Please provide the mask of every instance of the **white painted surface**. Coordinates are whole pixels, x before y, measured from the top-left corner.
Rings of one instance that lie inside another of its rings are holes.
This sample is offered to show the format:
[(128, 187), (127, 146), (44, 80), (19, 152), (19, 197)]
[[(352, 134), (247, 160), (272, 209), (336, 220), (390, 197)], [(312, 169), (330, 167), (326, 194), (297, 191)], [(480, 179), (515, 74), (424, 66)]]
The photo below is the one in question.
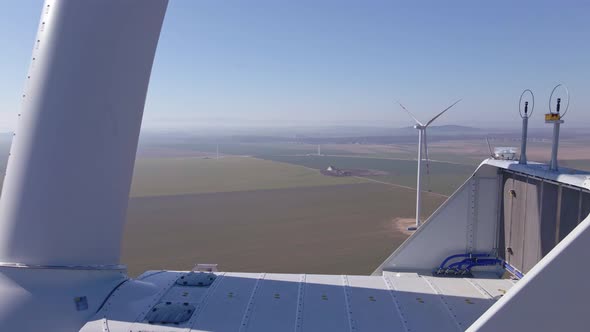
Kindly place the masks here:
[(516, 281), (508, 279), (470, 279), (470, 281), (478, 287), (479, 287), (485, 292), (493, 299), (497, 300), (501, 297), (506, 294), (508, 290), (512, 288)]
[[(76, 331), (85, 324), (117, 285), (126, 280), (125, 271), (114, 268), (119, 264), (120, 246), (140, 125), (154, 54), (168, 0), (85, 0), (47, 0), (44, 4), (18, 120), (10, 152), (0, 203), (0, 331)], [(87, 299), (87, 305), (76, 306), (75, 297)]]
[(423, 130), (419, 124), (420, 127), (418, 131), (419, 135), (418, 142), (418, 147), (417, 168), (416, 201), (416, 212), (415, 221), (416, 219), (415, 227), (418, 228), (421, 226), (421, 205), (422, 189), (421, 185), (422, 171), (422, 158), (423, 160), (422, 153), (423, 148), (424, 128)]
[(520, 280), (513, 289), (506, 294), (471, 326), (469, 331), (506, 331), (510, 330), (519, 331), (588, 331), (588, 298), (590, 298), (590, 286), (587, 279), (590, 274), (590, 266), (586, 261), (586, 254), (590, 249), (590, 217), (588, 217), (567, 236)]
[[(469, 214), (469, 202), (471, 186), (471, 179), (462, 186), (428, 219), (423, 223), (421, 227), (396, 250), (373, 274), (378, 276), (383, 271), (432, 271), (447, 257), (454, 254), (465, 252), (467, 244), (467, 226)], [(436, 250), (429, 250), (425, 248), (436, 248)]]
[(254, 288), (260, 276), (260, 273), (227, 273), (200, 314), (199, 317), (192, 327), (192, 331), (237, 331), (239, 330)]
[(487, 252), (497, 247), (497, 236), (499, 216), (498, 211), (499, 204), (498, 200), (499, 196), (498, 192), (499, 184), (497, 177), (482, 177), (476, 177), (477, 185), (475, 211), (475, 217), (473, 221), (474, 228), (473, 231), (473, 244), (474, 252)]
[(396, 299), (400, 305), (402, 314), (410, 331), (430, 331), (434, 330), (443, 332), (450, 331), (459, 331), (459, 326), (450, 312), (433, 288), (418, 275), (414, 275), (386, 272), (383, 277), (387, 279), (392, 283), (395, 293)]
[(307, 275), (306, 279), (305, 292), (302, 320), (302, 331), (348, 331), (350, 330), (343, 286), (343, 282), (341, 276), (331, 275)]
[[(498, 168), (516, 172), (546, 180), (559, 181), (571, 186), (590, 190), (589, 184), (587, 180), (590, 176), (589, 172), (580, 171), (561, 168), (559, 173), (549, 171), (546, 165), (531, 163), (522, 166), (516, 161), (508, 161), (489, 159), (482, 163), (471, 178), (464, 184), (428, 218), (420, 228), (387, 258), (373, 274), (378, 275), (385, 271), (432, 271), (447, 257), (454, 254), (467, 253), (496, 253), (498, 244), (499, 199)], [(483, 270), (493, 270), (493, 268), (475, 268)]]
[(482, 164), (494, 166), (500, 168), (522, 173), (528, 175), (559, 182), (573, 186), (590, 190), (590, 172), (562, 167), (560, 167), (558, 171), (553, 171), (549, 170), (549, 165), (532, 162), (530, 162), (526, 165), (522, 165), (515, 161), (510, 161), (487, 159)]
[(110, 265), (119, 263), (120, 245), (144, 104), (153, 60), (163, 18), (168, 0), (86, 0), (47, 0), (44, 5), (35, 48), (10, 153), (0, 203), (0, 262), (45, 265)]
[[(127, 279), (123, 271), (88, 271), (16, 268), (0, 267), (0, 331), (75, 331), (81, 328), (100, 307), (114, 288)], [(88, 307), (83, 310), (77, 310), (75, 298), (86, 297)]]
[(446, 278), (424, 277), (433, 287), (439, 294), (442, 298), (443, 302), (447, 305), (461, 329), (466, 329), (474, 322), (490, 307), (493, 302), (490, 296), (480, 291), (466, 279)]
[(350, 297), (352, 316), (354, 317), (356, 328), (360, 331), (405, 331), (404, 322), (393, 301), (394, 301), (386, 284), (383, 278), (367, 276), (349, 276), (348, 279), (351, 291), (351, 299)]
[(300, 276), (292, 274), (267, 274), (262, 283), (259, 294), (255, 300), (250, 321), (247, 327), (247, 331), (295, 331), (296, 325), (296, 317), (298, 298), (299, 282)]
[[(492, 297), (475, 287), (472, 283), (482, 281), (491, 287), (495, 287), (494, 280), (450, 278), (437, 278), (410, 273), (406, 274), (388, 273), (382, 276), (299, 275), (293, 274), (221, 273), (210, 287), (191, 287), (174, 284), (183, 272), (163, 271), (159, 273), (151, 273), (140, 281), (130, 281), (119, 287), (107, 303), (81, 331), (85, 332), (98, 331), (124, 332), (155, 331), (213, 331), (217, 332), (232, 331), (387, 331), (459, 331), (495, 302)], [(181, 303), (187, 301), (198, 308), (189, 321), (175, 325), (148, 324), (144, 318), (151, 308), (157, 304), (166, 301)], [(508, 291), (513, 283), (501, 284)], [(197, 292), (199, 296), (183, 295), (188, 292)]]

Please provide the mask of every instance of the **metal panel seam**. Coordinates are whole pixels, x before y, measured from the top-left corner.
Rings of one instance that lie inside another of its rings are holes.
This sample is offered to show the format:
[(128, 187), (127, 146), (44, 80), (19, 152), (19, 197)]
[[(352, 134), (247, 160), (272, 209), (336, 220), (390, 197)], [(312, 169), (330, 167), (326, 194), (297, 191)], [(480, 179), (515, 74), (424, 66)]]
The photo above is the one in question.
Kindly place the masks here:
[(424, 276), (420, 276), (420, 278), (424, 280), (434, 291), (439, 297), (440, 300), (455, 324), (458, 329), (458, 330), (462, 331), (465, 329), (460, 325), (462, 324), (458, 321), (456, 316), (449, 304), (447, 303), (445, 298), (440, 289)]
[(253, 289), (247, 305), (245, 309), (244, 315), (243, 315), (239, 330), (241, 332), (246, 331), (248, 325), (256, 294), (260, 286), (266, 275), (266, 273), (261, 273), (258, 278)]
[(382, 278), (383, 278), (391, 296), (395, 307), (398, 314), (401, 319), (402, 326), (403, 326), (405, 331), (408, 332), (409, 330), (408, 326), (407, 325), (407, 320), (404, 316), (398, 301), (397, 302), (397, 298), (396, 294), (397, 290), (392, 282), (391, 282), (387, 276), (383, 275)]
[(493, 297), (489, 292), (488, 292), (480, 285), (478, 284), (476, 280), (473, 280), (468, 278), (464, 278), (464, 280), (465, 280), (476, 289), (489, 300), (494, 302)]
[(305, 274), (300, 275), (300, 276), (298, 292), (298, 296), (295, 321), (296, 321), (295, 330), (295, 332), (300, 332), (302, 327), (302, 318), (303, 314), (304, 300), (306, 280), (306, 274)]
[(351, 332), (356, 331), (356, 324), (352, 316), (353, 315), (352, 310), (351, 299), (351, 293), (350, 286), (347, 275), (341, 275), (342, 279), (343, 287), (345, 302), (349, 324), (349, 327)]
[(138, 314), (136, 318), (132, 323), (130, 330), (131, 331), (133, 330), (133, 326), (142, 321), (149, 310), (160, 301), (163, 296), (173, 287), (178, 277), (182, 273), (178, 272), (171, 273), (172, 278), (170, 278), (167, 284), (161, 288), (161, 290), (157, 293), (143, 310), (143, 311)]
[(196, 306), (195, 311), (193, 315), (189, 321), (185, 330), (185, 332), (190, 332), (197, 321), (200, 315), (204, 309), (208, 301), (208, 300), (222, 282), (225, 276), (225, 272), (218, 274), (216, 278), (200, 301)]

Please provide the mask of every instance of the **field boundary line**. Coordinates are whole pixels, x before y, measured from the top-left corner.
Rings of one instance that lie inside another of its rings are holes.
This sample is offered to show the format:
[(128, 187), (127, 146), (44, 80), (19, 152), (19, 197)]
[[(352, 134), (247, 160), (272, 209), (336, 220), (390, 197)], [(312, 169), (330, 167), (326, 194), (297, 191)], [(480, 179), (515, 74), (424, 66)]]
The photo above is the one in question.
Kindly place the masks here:
[[(392, 160), (397, 161), (417, 161), (417, 158), (412, 158), (390, 157), (381, 157), (358, 155), (350, 155), (328, 154), (322, 154), (323, 157), (351, 158), (364, 159)], [(471, 164), (451, 161), (433, 159), (429, 159), (430, 162), (446, 164), (465, 166), (472, 166)], [(314, 156), (318, 156), (311, 154), (297, 154), (295, 155), (275, 155), (278, 157), (299, 157)]]
[[(394, 187), (402, 188), (411, 190), (416, 191), (416, 188), (411, 187), (393, 183), (382, 181), (377, 180), (366, 177), (358, 176), (351, 176), (354, 178), (358, 178), (356, 179), (377, 183)], [(320, 170), (306, 166), (297, 164), (291, 164), (286, 162), (280, 161), (273, 161), (276, 162), (283, 163), (291, 165), (299, 166), (312, 171), (316, 172), (320, 172)], [(442, 197), (447, 198), (450, 196), (435, 192), (426, 192), (426, 193)]]
[[(359, 176), (355, 176), (355, 178), (357, 178), (367, 180), (373, 182), (390, 186), (402, 188), (411, 190), (416, 191), (416, 188), (388, 182), (384, 181), (381, 181), (365, 177)], [(430, 191), (425, 193), (447, 198), (450, 196), (439, 193)]]

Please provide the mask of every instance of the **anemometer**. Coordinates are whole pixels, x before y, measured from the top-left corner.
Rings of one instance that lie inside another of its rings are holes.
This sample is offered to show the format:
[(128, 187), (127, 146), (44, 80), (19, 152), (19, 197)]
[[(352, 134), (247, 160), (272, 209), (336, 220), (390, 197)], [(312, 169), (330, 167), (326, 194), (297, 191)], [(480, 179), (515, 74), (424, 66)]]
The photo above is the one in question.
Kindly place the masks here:
[[(553, 89), (550, 96), (549, 101), (549, 113), (545, 114), (545, 119), (546, 123), (550, 123), (553, 121), (560, 121), (560, 119), (562, 124), (563, 123), (562, 119), (565, 115), (569, 109), (570, 97), (569, 91), (566, 86), (562, 84), (557, 84)], [(555, 110), (552, 109), (552, 105), (553, 97), (555, 93), (561, 86), (565, 92), (567, 100), (564, 112), (560, 114), (561, 106), (561, 98), (556, 98), (556, 105)]]
[[(528, 119), (532, 116), (534, 109), (534, 93), (529, 89), (525, 89), (522, 93), (520, 97), (519, 104), (519, 113), (522, 120), (522, 130), (521, 147), (521, 151), (519, 160), (519, 164), (527, 164), (526, 152), (528, 129)], [(529, 112), (529, 98), (531, 102), (530, 113)], [(525, 99), (525, 96), (530, 97)], [(524, 108), (523, 105), (523, 99), (524, 101)]]
[[(532, 116), (534, 108), (535, 101), (534, 100), (534, 96), (533, 92), (529, 89), (525, 89), (522, 93), (520, 97), (519, 104), (519, 111), (521, 118), (526, 119), (524, 118), (529, 118)], [(525, 96), (526, 94), (530, 95), (531, 103), (530, 109), (530, 113), (528, 112), (529, 110), (529, 102)], [(525, 100), (524, 105), (524, 109), (523, 106), (523, 100)]]
[[(553, 140), (551, 156), (550, 169), (552, 171), (558, 171), (558, 165), (557, 156), (558, 152), (559, 136), (560, 124), (564, 123), (563, 118), (567, 112), (569, 108), (570, 100), (570, 96), (569, 91), (566, 86), (562, 84), (557, 84), (553, 89), (550, 96), (549, 101), (549, 113), (545, 114), (545, 123), (553, 124)], [(565, 91), (566, 99), (566, 104), (565, 109), (561, 114), (561, 98), (557, 97), (556, 98), (555, 110), (552, 109), (552, 103), (555, 92), (561, 87)]]
[[(545, 113), (545, 123), (553, 124), (553, 140), (552, 145), (551, 160), (549, 169), (552, 171), (558, 171), (558, 165), (557, 158), (558, 150), (560, 125), (565, 122), (563, 119), (569, 109), (570, 99), (569, 91), (566, 86), (560, 83), (552, 89), (549, 100), (549, 113)], [(527, 161), (526, 151), (527, 147), (528, 121), (533, 115), (535, 104), (535, 98), (533, 93), (530, 89), (526, 89), (520, 94), (519, 105), (519, 114), (522, 120), (522, 131), (521, 146), (519, 164), (526, 165)], [(565, 94), (565, 108), (562, 104), (562, 98), (557, 96), (556, 92), (561, 88)], [(497, 158), (497, 153), (492, 153), (491, 147), (487, 138), (486, 139), (490, 153), (493, 158)], [(554, 109), (552, 105), (555, 105)]]

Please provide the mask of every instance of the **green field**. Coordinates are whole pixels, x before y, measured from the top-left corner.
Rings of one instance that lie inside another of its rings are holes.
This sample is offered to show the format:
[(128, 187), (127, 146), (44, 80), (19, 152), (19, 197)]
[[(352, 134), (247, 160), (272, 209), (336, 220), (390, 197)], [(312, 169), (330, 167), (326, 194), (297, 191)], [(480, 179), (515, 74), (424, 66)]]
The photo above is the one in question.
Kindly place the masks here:
[[(369, 274), (408, 237), (393, 224), (394, 218), (413, 218), (415, 190), (372, 182), (368, 179), (323, 176), (317, 170), (332, 165), (343, 168), (376, 169), (390, 172), (388, 176), (372, 177), (376, 180), (414, 187), (415, 161), (372, 158), (376, 153), (366, 155), (365, 147), (322, 147), (322, 153), (337, 154), (342, 157), (312, 157), (304, 155), (316, 152), (316, 146), (290, 143), (256, 144), (220, 144), (221, 159), (212, 159), (217, 145), (183, 145), (142, 147), (136, 162), (123, 245), (122, 263), (127, 264), (131, 275), (137, 275), (149, 269), (189, 269), (198, 263), (218, 263), (223, 271), (246, 271)], [(433, 182), (437, 178), (454, 186), (459, 182), (452, 177), (466, 179), (461, 172), (468, 170), (442, 163), (433, 164)], [(444, 197), (424, 194), (423, 219), (444, 201)], [(1, 145), (0, 151), (7, 155), (7, 145)], [(379, 153), (383, 156), (396, 156), (396, 153)]]
[[(149, 269), (189, 269), (198, 263), (219, 263), (221, 270), (232, 271), (352, 274), (369, 274), (408, 237), (392, 222), (396, 218), (414, 218), (415, 191), (401, 186), (414, 188), (416, 172), (415, 150), (413, 146), (374, 146), (353, 144), (322, 146), (323, 156), (313, 156), (317, 151), (317, 145), (289, 143), (219, 143), (222, 159), (214, 159), (217, 143), (189, 143), (175, 140), (173, 144), (158, 142), (141, 146), (136, 163), (124, 237), (122, 263), (127, 264), (131, 275), (137, 275)], [(469, 177), (481, 159), (480, 154), (465, 152), (448, 154), (433, 147), (430, 155), (432, 159), (456, 161), (461, 164), (432, 162), (430, 182), (432, 191), (449, 195)], [(321, 175), (318, 171), (331, 165), (340, 168), (381, 170), (389, 174), (362, 179), (350, 177), (333, 177)], [(427, 217), (444, 201), (445, 197), (424, 193), (423, 219)], [(590, 170), (590, 160), (583, 159), (584, 151), (580, 150), (580, 159), (560, 160), (560, 165)], [(9, 139), (0, 140), (0, 172), (5, 169)], [(395, 185), (374, 183), (370, 179)]]
[[(260, 156), (277, 155), (300, 155), (317, 153), (317, 145), (298, 143), (283, 142), (273, 143), (249, 143), (225, 142), (218, 143), (192, 143), (180, 142), (174, 145), (176, 148), (188, 151), (208, 152), (215, 155), (218, 146), (221, 154), (234, 155)], [(327, 148), (322, 150), (323, 153), (334, 154), (349, 154), (354, 155), (354, 153), (346, 151), (342, 149), (333, 149)], [(168, 145), (163, 146), (168, 148)]]
[[(211, 155), (215, 155), (218, 147), (221, 154), (230, 155), (254, 156), (254, 157), (306, 155), (317, 153), (317, 144), (299, 143), (294, 142), (254, 143), (233, 142), (223, 141), (219, 143), (207, 142), (190, 142), (180, 141), (173, 144), (144, 144), (143, 147), (147, 147), (164, 149), (173, 147), (178, 150), (183, 150), (187, 152), (209, 153)], [(349, 144), (321, 144), (321, 153), (325, 155), (370, 157), (391, 158), (408, 158), (415, 157), (415, 146), (403, 144), (400, 148), (393, 151), (384, 151), (385, 147), (391, 148), (393, 146), (381, 145)]]
[[(407, 188), (376, 183), (353, 177), (333, 177), (321, 175), (318, 171), (331, 165), (344, 168), (385, 170), (390, 175), (371, 177), (375, 180), (414, 187), (416, 162), (412, 160), (346, 157), (268, 155), (258, 158), (238, 156), (227, 156), (217, 159), (200, 156), (178, 158), (168, 156), (157, 158), (139, 158), (136, 163), (125, 235), (123, 243), (123, 263), (128, 264), (131, 275), (135, 275), (149, 269), (189, 269), (198, 263), (218, 263), (223, 271), (245, 271), (367, 274), (372, 272), (389, 254), (408, 237), (392, 223), (395, 218), (412, 218), (414, 214), (415, 191)], [(466, 179), (474, 167), (444, 163), (433, 163), (433, 187), (447, 194)], [(444, 197), (425, 194), (423, 214), (424, 219), (444, 201)], [(286, 152), (275, 145), (276, 152)]]
[(131, 197), (159, 196), (201, 193), (243, 191), (254, 190), (350, 184), (361, 183), (369, 181), (355, 178), (340, 178), (324, 176), (318, 172), (301, 166), (247, 157), (239, 157), (235, 156), (216, 159), (205, 159), (201, 157), (185, 158), (156, 158), (138, 159), (135, 168), (131, 193)]
[[(248, 157), (228, 156), (217, 159), (199, 157), (183, 158), (139, 158), (136, 164), (123, 247), (123, 262), (128, 265), (131, 274), (136, 275), (148, 269), (189, 269), (198, 263), (218, 263), (223, 271), (247, 271), (369, 274), (409, 235), (400, 232), (393, 221), (396, 217), (409, 218), (414, 216), (415, 190), (396, 186), (373, 183), (366, 179), (324, 176), (310, 166), (318, 167), (322, 163), (298, 165), (294, 163), (307, 157), (282, 157), (281, 162)], [(423, 216), (426, 217), (443, 202), (444, 197), (425, 194)], [(399, 174), (410, 174), (413, 162), (406, 161)], [(333, 160), (348, 160), (350, 167), (363, 160), (343, 157)], [(373, 162), (387, 165), (391, 162), (374, 159)]]
[[(376, 180), (415, 188), (416, 182), (416, 160), (410, 160), (389, 159), (371, 158), (349, 157), (316, 156), (271, 156), (265, 157), (271, 160), (300, 165), (311, 168), (318, 169), (324, 169), (331, 165), (342, 169), (371, 169), (384, 171), (390, 174), (381, 176), (372, 176), (368, 178)], [(434, 192), (449, 195), (455, 191), (473, 172), (476, 167), (472, 165), (456, 164), (441, 162), (431, 162), (430, 169), (430, 189)], [(428, 190), (428, 182), (426, 178), (423, 189)]]

